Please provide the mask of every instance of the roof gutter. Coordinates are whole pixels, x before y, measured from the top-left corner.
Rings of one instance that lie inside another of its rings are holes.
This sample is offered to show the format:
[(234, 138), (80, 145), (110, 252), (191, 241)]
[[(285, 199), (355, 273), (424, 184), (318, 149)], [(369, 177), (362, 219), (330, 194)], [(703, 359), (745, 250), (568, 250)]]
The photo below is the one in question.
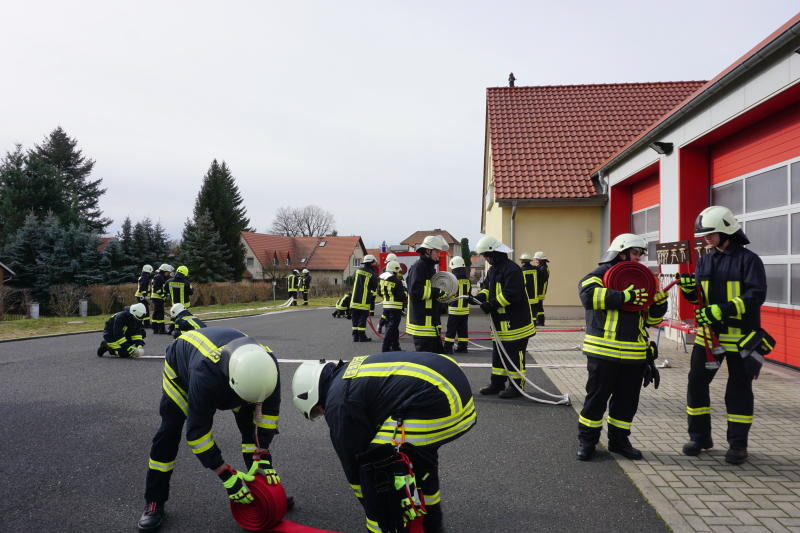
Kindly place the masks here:
[(602, 206), (606, 204), (608, 199), (605, 194), (582, 198), (546, 198), (510, 199), (496, 198), (496, 202), (502, 207), (527, 207), (558, 207), (581, 206)]
[(730, 71), (655, 126), (632, 144), (593, 172), (592, 176), (617, 164), (631, 152), (649, 144), (653, 139), (699, 107), (718, 93), (732, 84), (753, 68), (757, 66), (768, 57), (800, 35), (800, 21), (788, 28), (781, 34)]

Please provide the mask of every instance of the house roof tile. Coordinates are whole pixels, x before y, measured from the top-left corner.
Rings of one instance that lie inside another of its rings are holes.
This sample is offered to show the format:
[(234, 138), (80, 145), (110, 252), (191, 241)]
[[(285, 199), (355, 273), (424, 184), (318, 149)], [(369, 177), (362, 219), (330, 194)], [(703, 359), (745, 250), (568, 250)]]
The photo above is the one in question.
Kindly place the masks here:
[(611, 155), (706, 82), (699, 81), (668, 82), (557, 86), (501, 87), (487, 89), (487, 131), (491, 144), (495, 198), (500, 199), (522, 199), (587, 198), (596, 194), (589, 172), (599, 163)]
[(242, 232), (242, 237), (254, 253), (263, 267), (270, 266), (273, 258), (276, 254), (281, 265), (285, 265), (284, 260), (288, 255), (291, 268), (307, 268), (311, 271), (318, 270), (345, 270), (349, 264), (349, 260), (355, 248), (360, 246), (363, 252), (365, 248), (359, 236), (292, 237), (246, 232)]
[(415, 232), (399, 243), (404, 245), (413, 246), (420, 244), (427, 235), (439, 235), (444, 238), (445, 242), (451, 245), (459, 242), (446, 230), (437, 228), (432, 230), (421, 230)]

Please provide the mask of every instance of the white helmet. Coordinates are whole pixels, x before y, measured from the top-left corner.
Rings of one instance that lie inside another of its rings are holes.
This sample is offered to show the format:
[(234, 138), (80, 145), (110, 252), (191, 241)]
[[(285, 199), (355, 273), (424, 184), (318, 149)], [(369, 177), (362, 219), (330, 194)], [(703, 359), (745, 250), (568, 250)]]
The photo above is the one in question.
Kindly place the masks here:
[(392, 253), (388, 253), (385, 259), (386, 261), (386, 263), (388, 263), (392, 261), (397, 261), (397, 257), (396, 254)]
[(376, 262), (376, 258), (371, 254), (368, 254), (364, 256), (362, 260), (362, 264), (366, 264)]
[(701, 237), (713, 233), (722, 233), (728, 235), (732, 235), (741, 229), (741, 226), (729, 209), (723, 206), (711, 206), (704, 209), (698, 216), (695, 223), (695, 237)]
[(141, 347), (136, 347), (131, 354), (132, 357), (142, 357), (144, 354), (144, 349)]
[(450, 260), (449, 265), (451, 269), (460, 268), (464, 268), (465, 266), (465, 262), (462, 256), (455, 256)]
[(319, 401), (319, 393), (320, 377), (324, 368), (328, 363), (323, 359), (316, 361), (306, 361), (300, 364), (293, 377), (292, 386), (292, 400), (295, 407), (309, 420), (316, 420), (320, 415), (320, 413), (312, 413), (311, 410)]
[(130, 313), (136, 318), (140, 320), (147, 314), (145, 305), (142, 303), (137, 303), (130, 306), (129, 309)]
[(397, 274), (402, 275), (402, 268), (399, 262), (397, 261), (391, 261), (386, 264), (386, 271), (389, 272)]
[(303, 274), (305, 274), (309, 273), (309, 270), (305, 268), (302, 271)]
[(171, 265), (164, 263), (159, 267), (159, 271), (172, 272), (174, 269)]
[(531, 261), (532, 259), (531, 255), (528, 253), (522, 253), (520, 256), (520, 260), (525, 261)]
[(230, 354), (229, 365), (229, 385), (240, 398), (251, 403), (261, 403), (274, 392), (278, 379), (278, 371), (276, 363), (270, 355), (261, 345), (251, 341), (247, 343), (236, 346)]
[(417, 247), (417, 251), (422, 248), (435, 250), (446, 251), (449, 249), (449, 245), (445, 242), (444, 238), (439, 235), (429, 235), (424, 238), (422, 243)]
[(142, 272), (152, 273), (153, 272), (153, 268), (151, 265), (147, 264), (145, 264), (142, 268)]
[(490, 252), (494, 252), (511, 253), (513, 250), (494, 237), (486, 235), (479, 240), (476, 245), (476, 251), (478, 254), (482, 254)]
[(542, 260), (547, 261), (548, 261), (543, 251), (536, 251), (533, 257), (534, 259), (542, 261)]
[(617, 236), (611, 243), (609, 247), (602, 257), (600, 263), (604, 263), (609, 262), (615, 259), (619, 253), (631, 248), (640, 248), (646, 252), (647, 248), (647, 241), (642, 237), (638, 235), (630, 233), (624, 233)]
[(175, 318), (176, 317), (185, 310), (185, 306), (181, 303), (175, 303), (171, 308), (169, 312), (171, 318)]

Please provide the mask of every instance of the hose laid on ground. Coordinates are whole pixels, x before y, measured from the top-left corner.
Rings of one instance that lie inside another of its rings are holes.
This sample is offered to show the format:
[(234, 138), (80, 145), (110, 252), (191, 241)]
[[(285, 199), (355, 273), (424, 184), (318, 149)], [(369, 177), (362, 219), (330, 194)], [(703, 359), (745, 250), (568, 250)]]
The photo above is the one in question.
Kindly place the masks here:
[[(236, 310), (237, 312), (248, 311), (256, 311), (287, 308), (290, 307), (295, 300), (293, 297), (289, 297), (286, 301), (278, 305), (272, 306), (267, 306), (255, 308), (242, 309)], [(231, 311), (212, 311), (208, 312), (200, 313), (196, 316), (205, 316), (215, 314), (219, 314), (228, 313)]]

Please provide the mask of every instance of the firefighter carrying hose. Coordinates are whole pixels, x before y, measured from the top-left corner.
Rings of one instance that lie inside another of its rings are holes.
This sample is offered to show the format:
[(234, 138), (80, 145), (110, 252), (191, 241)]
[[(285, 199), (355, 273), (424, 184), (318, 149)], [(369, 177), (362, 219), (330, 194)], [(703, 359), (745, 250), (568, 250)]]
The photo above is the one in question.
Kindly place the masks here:
[(153, 304), (152, 324), (154, 334), (167, 334), (165, 326), (165, 301), (169, 296), (167, 281), (169, 276), (169, 273), (173, 271), (173, 267), (168, 264), (162, 264), (153, 278), (151, 285), (150, 298)]
[(171, 332), (173, 338), (177, 338), (185, 332), (207, 327), (203, 321), (191, 314), (189, 310), (185, 308), (183, 304), (177, 303), (172, 306), (169, 313), (173, 323), (173, 328)]
[(379, 291), (383, 299), (383, 314), (386, 318), (385, 327), (386, 329), (382, 346), (382, 352), (400, 351), (399, 338), (399, 327), (402, 316), (402, 312), (407, 300), (406, 290), (402, 282), (403, 273), (400, 263), (396, 261), (390, 261), (386, 266), (386, 272), (382, 274), (379, 284)]
[(682, 294), (692, 303), (698, 303), (701, 294), (704, 306), (696, 310), (696, 320), (699, 327), (691, 358), (690, 370), (688, 378), (687, 409), (689, 441), (683, 446), (683, 454), (696, 457), (703, 449), (712, 448), (709, 386), (718, 371), (705, 368), (706, 346), (710, 349), (712, 341), (707, 332), (708, 327), (715, 333), (724, 352), (721, 358), (727, 361), (729, 375), (725, 395), (727, 414), (727, 437), (729, 448), (725, 456), (726, 462), (737, 465), (747, 461), (748, 434), (753, 421), (754, 405), (752, 381), (758, 377), (764, 356), (774, 348), (774, 340), (760, 326), (760, 310), (766, 296), (767, 286), (764, 264), (758, 255), (742, 246), (750, 242), (742, 230), (740, 224), (728, 208), (720, 206), (711, 206), (701, 212), (695, 222), (695, 236), (704, 238), (711, 252), (699, 258), (695, 275), (681, 274), (679, 280)]
[[(209, 327), (199, 330), (186, 332), (167, 348), (162, 379), (162, 395), (160, 405), (161, 425), (153, 439), (146, 479), (145, 499), (147, 503), (138, 524), (140, 531), (153, 531), (161, 527), (165, 514), (164, 507), (169, 495), (169, 485), (180, 443), (183, 425), (187, 425), (186, 438), (189, 446), (202, 465), (216, 473), (232, 501), (247, 504), (254, 500), (244, 481), (252, 481), (259, 470), (263, 471), (268, 483), (275, 484), (280, 481), (272, 466), (268, 449), (277, 429), (280, 401), (280, 387), (277, 360), (268, 348), (240, 331), (225, 327)], [(211, 429), (216, 410), (233, 410), (242, 439), (241, 449), (248, 472), (237, 471), (224, 461)]]
[[(490, 314), (498, 339), (493, 342), (491, 383), (479, 390), (482, 395), (498, 394), (500, 398), (514, 398), (522, 395), (518, 389), (524, 389), (525, 379), (525, 353), (529, 337), (534, 336), (536, 332), (521, 269), (518, 265), (509, 259), (507, 254), (513, 250), (492, 236), (483, 236), (476, 245), (476, 252), (482, 255), (490, 266), (482, 285), (482, 289), (472, 301), (473, 305), (479, 305), (484, 313)], [(497, 340), (501, 342), (504, 349), (511, 361), (501, 355)]]
[(142, 355), (141, 347), (145, 345), (144, 338), (146, 334), (142, 322), (146, 315), (146, 306), (142, 303), (136, 303), (115, 314), (106, 321), (103, 334), (103, 340), (97, 350), (97, 356), (102, 357), (107, 351), (113, 355), (122, 358)]
[(378, 281), (372, 266), (376, 263), (375, 256), (368, 254), (362, 258), (362, 266), (355, 271), (353, 286), (350, 302), (350, 308), (352, 320), (352, 330), (353, 342), (368, 342), (372, 339), (366, 336), (366, 325), (367, 319), (373, 307), (376, 294), (378, 287)]
[(545, 317), (543, 305), (547, 292), (549, 281), (549, 262), (543, 251), (536, 251), (533, 257), (534, 266), (537, 270), (536, 310), (534, 317), (537, 326), (545, 326)]
[(580, 461), (591, 460), (602, 430), (604, 413), (609, 405), (607, 420), (608, 432), (608, 450), (633, 460), (642, 459), (642, 453), (632, 446), (629, 439), (631, 428), (638, 406), (641, 388), (654, 381), (654, 388), (658, 388), (660, 379), (655, 364), (654, 344), (649, 343), (646, 327), (659, 324), (667, 309), (667, 295), (662, 291), (656, 294), (652, 305), (640, 311), (629, 311), (619, 308), (625, 303), (642, 304), (648, 300), (648, 293), (632, 285), (622, 292), (604, 286), (603, 275), (613, 266), (622, 261), (639, 261), (647, 249), (647, 241), (638, 235), (626, 233), (616, 237), (600, 260), (598, 267), (580, 280), (578, 288), (581, 301), (586, 311), (586, 330), (582, 351), (587, 357), (588, 380), (586, 385), (587, 395), (578, 420), (578, 433), (579, 445), (576, 455)]
[[(446, 331), (443, 344), (445, 354), (458, 353), (467, 353), (468, 323), (470, 309), (467, 298), (471, 296), (471, 284), (468, 278), (464, 259), (460, 256), (455, 256), (450, 261), (449, 267), (458, 280), (458, 297), (448, 305), (448, 318)], [(453, 346), (457, 341), (457, 347), (453, 351)]]
[(138, 303), (142, 303), (145, 307), (145, 315), (142, 320), (143, 327), (146, 328), (151, 327), (151, 323), (149, 313), (149, 300), (150, 286), (152, 278), (153, 267), (148, 264), (142, 266), (142, 271), (137, 281), (137, 289), (135, 296)]
[(288, 278), (288, 292), (289, 296), (292, 300), (291, 305), (296, 307), (297, 303), (296, 301), (298, 293), (299, 273), (298, 269), (293, 269)]
[[(308, 420), (315, 420), (324, 415), (329, 427), (332, 442), (350, 486), (365, 510), (367, 530), (373, 533), (404, 531), (403, 521), (422, 513), (424, 533), (443, 532), (438, 469), (438, 448), (468, 432), (477, 420), (469, 382), (455, 361), (447, 356), (423, 352), (392, 352), (355, 358), (348, 363), (339, 362), (309, 361), (302, 363), (295, 373), (292, 384), (292, 398), (295, 406)], [(402, 469), (403, 463), (397, 461), (398, 450), (411, 458), (413, 475)], [(391, 484), (376, 484), (375, 479), (388, 479)]]
[(413, 337), (415, 349), (419, 351), (439, 353), (443, 353), (444, 349), (440, 336), (441, 332), (439, 302), (446, 301), (448, 295), (441, 290), (431, 285), (431, 279), (436, 271), (436, 266), (439, 261), (440, 252), (449, 250), (449, 246), (440, 235), (430, 235), (425, 237), (417, 249), (419, 259), (409, 268), (406, 277), (409, 301), (406, 322), (406, 332)]

